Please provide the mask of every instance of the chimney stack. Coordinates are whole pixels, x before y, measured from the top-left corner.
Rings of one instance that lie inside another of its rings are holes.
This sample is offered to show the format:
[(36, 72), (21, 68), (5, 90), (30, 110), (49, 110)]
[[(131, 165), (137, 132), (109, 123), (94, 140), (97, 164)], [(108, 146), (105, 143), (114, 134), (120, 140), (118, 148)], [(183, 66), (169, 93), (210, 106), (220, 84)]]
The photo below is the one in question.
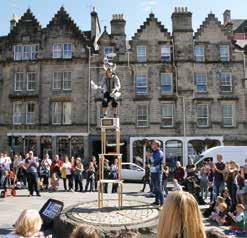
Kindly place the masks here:
[(114, 35), (121, 35), (119, 36), (125, 35), (125, 28), (126, 22), (124, 18), (124, 15), (122, 14), (114, 14), (112, 15), (111, 26), (111, 34)]
[(12, 31), (16, 25), (18, 21), (18, 16), (17, 18), (14, 14), (10, 22), (10, 31)]
[(230, 23), (231, 23), (231, 11), (227, 9), (226, 9), (224, 13), (223, 14), (224, 26), (225, 26)]
[(192, 26), (192, 13), (188, 11), (187, 7), (175, 7), (175, 9), (172, 15), (172, 25), (173, 31), (193, 31)]

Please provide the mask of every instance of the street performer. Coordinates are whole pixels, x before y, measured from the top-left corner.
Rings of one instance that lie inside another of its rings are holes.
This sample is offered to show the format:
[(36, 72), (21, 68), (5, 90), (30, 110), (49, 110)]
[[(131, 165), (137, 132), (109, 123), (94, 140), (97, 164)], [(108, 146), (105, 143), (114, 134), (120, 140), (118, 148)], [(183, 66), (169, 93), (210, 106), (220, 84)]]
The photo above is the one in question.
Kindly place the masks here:
[(114, 113), (114, 117), (117, 117), (117, 113), (118, 101), (121, 95), (120, 91), (121, 87), (119, 78), (118, 77), (114, 72), (116, 69), (116, 64), (114, 64), (107, 59), (109, 58), (105, 58), (103, 67), (105, 71), (105, 75), (101, 81), (99, 86), (97, 85), (92, 81), (91, 82), (92, 88), (96, 90), (99, 89), (102, 91), (103, 97), (102, 101), (103, 115), (105, 117), (107, 117), (109, 103), (111, 103)]

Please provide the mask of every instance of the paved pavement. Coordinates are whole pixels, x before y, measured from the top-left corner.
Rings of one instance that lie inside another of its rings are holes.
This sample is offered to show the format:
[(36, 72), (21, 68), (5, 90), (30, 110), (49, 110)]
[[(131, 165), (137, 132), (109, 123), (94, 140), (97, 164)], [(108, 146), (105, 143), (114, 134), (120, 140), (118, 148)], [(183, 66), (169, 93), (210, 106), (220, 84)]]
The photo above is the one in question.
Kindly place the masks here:
[[(13, 229), (13, 225), (15, 221), (23, 209), (31, 209), (29, 208), (40, 210), (44, 204), (49, 198), (53, 198), (64, 202), (64, 206), (65, 208), (72, 205), (84, 202), (90, 201), (97, 200), (97, 193), (95, 192), (79, 193), (81, 192), (65, 192), (61, 189), (57, 192), (52, 193), (46, 192), (42, 192), (40, 197), (32, 196), (34, 197), (28, 197), (28, 190), (17, 190), (17, 197), (9, 197), (4, 199), (0, 199), (0, 237), (3, 237), (3, 235), (9, 233)], [(142, 184), (130, 183), (126, 183), (124, 186), (124, 190), (125, 196), (129, 198), (134, 198), (141, 201), (151, 203), (154, 201), (153, 198), (147, 197), (147, 193), (143, 193), (139, 192), (142, 188)], [(112, 198), (117, 198), (117, 195), (110, 195), (110, 194), (106, 196)], [(211, 224), (206, 224), (208, 228)]]
[[(0, 200), (0, 237), (3, 237), (3, 235), (8, 233), (13, 228), (12, 226), (22, 210), (27, 209), (35, 209), (40, 210), (45, 203), (49, 198), (53, 198), (64, 202), (64, 206), (65, 208), (72, 205), (79, 203), (95, 200), (97, 200), (97, 193), (95, 192), (79, 193), (81, 192), (64, 192), (61, 187), (60, 191), (52, 193), (46, 192), (42, 192), (40, 197), (32, 196), (34, 197), (28, 197), (28, 190), (17, 190), (17, 197), (8, 197)], [(153, 202), (153, 198), (148, 198), (144, 196), (143, 197), (144, 193), (139, 193), (136, 191), (140, 191), (142, 187), (142, 184), (129, 183), (124, 185), (124, 191), (126, 196), (130, 195), (136, 197), (142, 201)], [(109, 184), (109, 191), (111, 191), (111, 187)], [(117, 195), (113, 195), (116, 196), (117, 199)]]

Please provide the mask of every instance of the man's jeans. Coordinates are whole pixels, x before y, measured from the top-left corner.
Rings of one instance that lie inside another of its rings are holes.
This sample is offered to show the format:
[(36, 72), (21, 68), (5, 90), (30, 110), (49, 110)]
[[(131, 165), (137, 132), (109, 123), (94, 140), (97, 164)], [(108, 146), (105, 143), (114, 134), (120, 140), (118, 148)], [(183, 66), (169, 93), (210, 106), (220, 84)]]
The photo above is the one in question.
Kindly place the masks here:
[(216, 201), (218, 195), (219, 196), (221, 194), (225, 187), (225, 183), (223, 180), (222, 182), (214, 183), (214, 201)]
[(158, 172), (160, 173), (151, 173), (151, 179), (152, 183), (155, 196), (155, 202), (161, 204), (159, 205), (163, 205), (164, 201), (163, 189), (162, 182), (162, 173)]

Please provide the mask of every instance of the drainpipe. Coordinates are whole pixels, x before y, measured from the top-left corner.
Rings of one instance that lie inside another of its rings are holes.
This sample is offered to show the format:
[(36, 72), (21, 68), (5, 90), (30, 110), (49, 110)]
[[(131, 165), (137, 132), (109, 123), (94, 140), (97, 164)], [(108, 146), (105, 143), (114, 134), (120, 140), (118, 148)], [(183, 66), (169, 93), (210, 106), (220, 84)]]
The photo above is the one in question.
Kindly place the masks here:
[(244, 67), (244, 77), (246, 81), (247, 78), (246, 65), (246, 60), (244, 52), (242, 52), (243, 59)]
[(172, 45), (173, 49), (172, 47), (173, 53), (173, 66), (175, 69), (175, 75), (176, 89), (176, 96), (179, 97), (178, 94), (178, 74), (177, 67), (175, 63), (175, 48), (173, 39), (171, 39)]
[(88, 47), (87, 45), (88, 52), (89, 50), (88, 54), (89, 52), (88, 61), (88, 102), (87, 107), (88, 113), (87, 117), (88, 115), (87, 122), (88, 120), (87, 124), (87, 128), (88, 136), (89, 138), (90, 130), (90, 117), (91, 107), (90, 102), (91, 92), (90, 94), (91, 88), (91, 47)]

